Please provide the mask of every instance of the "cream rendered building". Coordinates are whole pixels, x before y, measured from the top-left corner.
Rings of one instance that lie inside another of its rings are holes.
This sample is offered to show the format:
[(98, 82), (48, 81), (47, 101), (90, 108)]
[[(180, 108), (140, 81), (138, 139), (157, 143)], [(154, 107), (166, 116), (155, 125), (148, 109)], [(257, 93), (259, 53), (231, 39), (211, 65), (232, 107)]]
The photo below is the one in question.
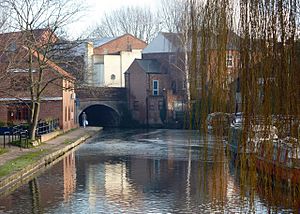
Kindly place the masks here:
[(86, 72), (85, 79), (89, 86), (100, 87), (125, 87), (125, 79), (124, 74), (134, 60), (135, 59), (142, 59), (142, 50), (148, 45), (143, 41), (129, 34), (124, 35), (116, 38), (105, 38), (98, 40), (94, 40), (86, 43), (85, 59), (86, 67)]

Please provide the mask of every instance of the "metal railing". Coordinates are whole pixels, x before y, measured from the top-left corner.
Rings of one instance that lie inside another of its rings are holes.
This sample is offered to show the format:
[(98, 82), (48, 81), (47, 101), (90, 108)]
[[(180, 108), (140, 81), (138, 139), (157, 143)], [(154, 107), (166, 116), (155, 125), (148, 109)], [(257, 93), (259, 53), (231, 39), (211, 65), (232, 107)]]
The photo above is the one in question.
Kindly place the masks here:
[[(20, 144), (19, 143), (20, 148), (23, 147), (29, 147), (29, 141), (30, 139), (28, 126), (24, 124), (20, 124), (10, 128), (9, 130), (4, 132), (3, 135), (3, 147), (5, 148), (7, 144), (9, 147), (15, 142), (19, 142)], [(53, 132), (59, 128), (59, 119), (53, 119), (55, 120), (43, 121), (39, 121), (36, 130), (35, 135), (36, 133), (36, 137), (40, 142), (41, 138), (41, 135)]]
[(36, 131), (36, 136), (38, 136), (52, 132), (58, 129), (59, 127), (59, 119), (53, 119), (55, 120), (45, 121), (40, 121), (38, 124)]

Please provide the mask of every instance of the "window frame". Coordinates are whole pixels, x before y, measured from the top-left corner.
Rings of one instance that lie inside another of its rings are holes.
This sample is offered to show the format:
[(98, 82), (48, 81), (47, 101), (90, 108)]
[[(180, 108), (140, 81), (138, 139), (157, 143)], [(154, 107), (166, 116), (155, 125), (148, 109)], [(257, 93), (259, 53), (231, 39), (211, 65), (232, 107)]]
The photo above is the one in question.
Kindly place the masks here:
[[(159, 96), (159, 80), (156, 79), (152, 81), (152, 95), (155, 96)], [(155, 88), (155, 84), (156, 82), (156, 86)]]
[(234, 58), (232, 54), (226, 54), (226, 67), (228, 68), (232, 68), (234, 65)]

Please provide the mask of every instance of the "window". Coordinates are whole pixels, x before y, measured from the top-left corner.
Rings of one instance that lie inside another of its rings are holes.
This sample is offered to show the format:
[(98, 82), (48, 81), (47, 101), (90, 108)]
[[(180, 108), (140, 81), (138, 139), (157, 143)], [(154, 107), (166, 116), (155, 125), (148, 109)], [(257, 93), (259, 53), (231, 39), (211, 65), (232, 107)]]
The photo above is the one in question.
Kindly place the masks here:
[(115, 80), (116, 78), (116, 77), (113, 73), (111, 76), (111, 80)]
[(172, 81), (171, 86), (173, 94), (175, 94), (177, 90), (176, 83), (176, 81)]
[(104, 80), (104, 64), (100, 63), (98, 64), (94, 64), (94, 84), (97, 86), (104, 86), (105, 81)]
[(159, 81), (157, 80), (153, 80), (153, 95), (155, 96), (159, 95)]
[(65, 121), (67, 121), (68, 111), (68, 109), (66, 105), (65, 107)]
[(68, 108), (68, 121), (70, 121), (71, 115), (70, 105)]
[(71, 118), (69, 119), (74, 120), (74, 106), (72, 104), (71, 109)]
[(16, 91), (25, 91), (29, 88), (30, 84), (28, 77), (24, 76), (25, 77), (20, 76), (22, 77), (16, 77), (10, 80), (11, 88)]
[(233, 67), (233, 56), (231, 54), (227, 54), (226, 57), (226, 66), (229, 67)]
[(30, 112), (29, 107), (25, 104), (17, 104), (8, 107), (8, 119), (9, 121), (20, 120), (22, 121), (23, 120), (27, 121), (30, 117)]

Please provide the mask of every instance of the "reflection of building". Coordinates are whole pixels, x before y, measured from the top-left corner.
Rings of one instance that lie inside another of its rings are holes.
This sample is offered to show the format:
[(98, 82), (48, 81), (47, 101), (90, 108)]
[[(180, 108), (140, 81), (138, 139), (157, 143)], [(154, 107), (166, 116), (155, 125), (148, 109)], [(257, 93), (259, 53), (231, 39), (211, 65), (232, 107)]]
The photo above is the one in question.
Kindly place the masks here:
[[(108, 206), (112, 206), (110, 212), (119, 212), (120, 209), (124, 209), (128, 208), (128, 202), (131, 202), (131, 209), (141, 209), (141, 207), (135, 207), (137, 206), (141, 206), (141, 200), (143, 197), (136, 191), (135, 187), (128, 177), (128, 168), (125, 163), (114, 163), (106, 162), (103, 164), (92, 164), (86, 169), (87, 177), (86, 183), (88, 192), (89, 193), (88, 198), (89, 206), (91, 210), (97, 212), (97, 205), (99, 201), (99, 195), (105, 195), (105, 201), (104, 203)], [(119, 208), (118, 210), (114, 210), (114, 205), (117, 204)]]
[(70, 155), (66, 156), (63, 160), (63, 168), (64, 186), (64, 199), (67, 200), (68, 200), (71, 194), (75, 191), (76, 187), (76, 173), (75, 156), (73, 152)]
[(125, 164), (123, 163), (116, 163), (118, 164), (108, 165), (110, 164), (105, 165), (105, 184), (104, 186), (107, 198), (110, 201), (118, 201), (118, 203), (122, 206), (123, 201), (126, 205), (126, 201), (139, 200), (138, 194), (135, 190), (127, 176), (127, 170), (128, 170)]

